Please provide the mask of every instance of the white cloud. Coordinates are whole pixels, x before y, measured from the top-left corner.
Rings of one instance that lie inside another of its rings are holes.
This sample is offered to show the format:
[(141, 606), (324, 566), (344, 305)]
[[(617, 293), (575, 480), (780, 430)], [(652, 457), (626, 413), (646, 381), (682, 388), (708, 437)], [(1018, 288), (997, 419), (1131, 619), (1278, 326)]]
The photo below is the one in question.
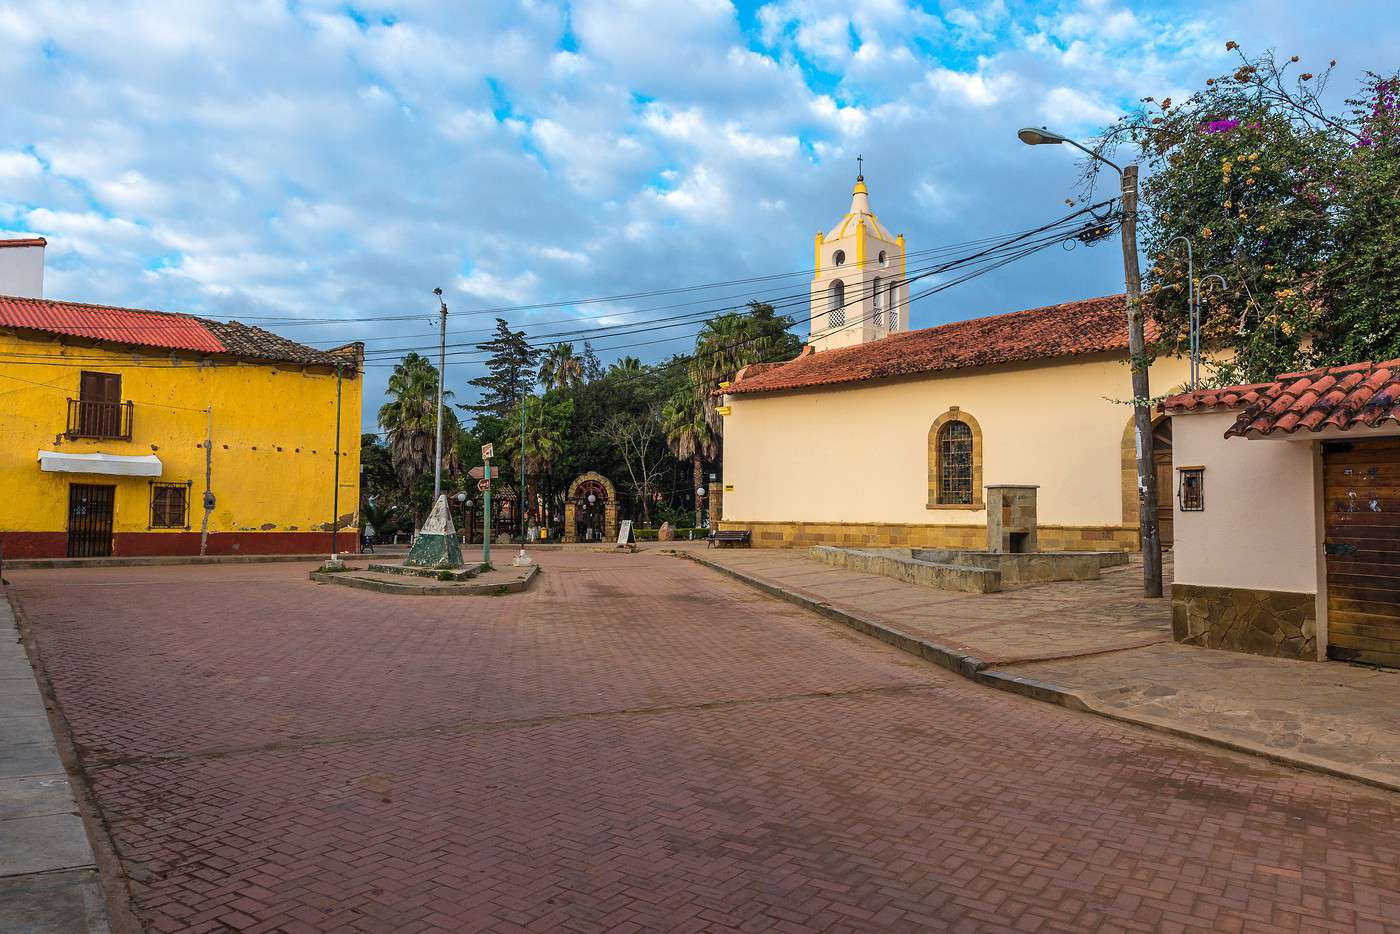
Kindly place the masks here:
[[(1036, 7), (985, 0), (937, 5), (898, 0), (772, 0), (750, 15), (726, 0), (405, 0), (368, 6), (334, 1), (150, 4), (147, 0), (33, 0), (0, 6), (0, 82), (17, 89), (0, 112), (0, 223), (50, 237), (50, 295), (246, 318), (277, 315), (373, 317), (435, 308), (432, 286), (451, 286), (464, 305), (506, 304), (645, 290), (799, 268), (809, 262), (810, 235), (845, 212), (859, 153), (879, 216), (917, 251), (1039, 223), (1058, 213), (1076, 178), (1073, 161), (1015, 143), (1014, 128), (1035, 121), (1086, 135), (1144, 94), (1179, 96), (1225, 65), (1222, 39), (1248, 37), (1322, 62), (1336, 54), (1347, 68), (1384, 67), (1400, 27), (1377, 0), (1318, 15), (1299, 0), (1228, 0), (1205, 11), (1111, 0), (1054, 0)], [(1109, 251), (1083, 250), (1068, 260), (1024, 261), (916, 305), (916, 324), (1107, 291), (1118, 275)], [(368, 323), (288, 331), (306, 339), (399, 338), (391, 326)], [(659, 356), (685, 349), (684, 330), (654, 351)]]
[(485, 270), (477, 269), (466, 275), (457, 277), (455, 285), (458, 291), (475, 298), (513, 303), (523, 303), (534, 297), (539, 280), (535, 273), (528, 271), (514, 275), (493, 273)]
[(988, 107), (999, 102), (1017, 86), (1017, 79), (1011, 74), (988, 75), (981, 72), (963, 72), (941, 68), (928, 72), (927, 82), (945, 98), (964, 105), (976, 107)]

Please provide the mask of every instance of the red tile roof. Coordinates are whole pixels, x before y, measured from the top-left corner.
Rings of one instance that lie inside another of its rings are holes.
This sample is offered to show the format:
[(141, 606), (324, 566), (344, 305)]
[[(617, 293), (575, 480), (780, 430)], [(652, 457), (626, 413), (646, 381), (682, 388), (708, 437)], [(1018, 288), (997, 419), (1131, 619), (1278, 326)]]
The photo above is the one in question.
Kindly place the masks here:
[(0, 240), (0, 248), (15, 247), (42, 247), (47, 245), (47, 241), (41, 237)]
[[(1128, 347), (1125, 297), (1120, 294), (962, 321), (893, 335), (864, 344), (802, 355), (785, 363), (748, 368), (726, 392), (736, 394), (779, 391), (844, 384), (924, 373), (1102, 352), (1126, 352)], [(1147, 327), (1149, 341), (1156, 338), (1155, 325), (1149, 320)]]
[(1165, 399), (1160, 408), (1175, 415), (1197, 411), (1244, 408), (1235, 422), (1226, 432), (1226, 436), (1266, 436), (1278, 431), (1289, 435), (1301, 429), (1316, 433), (1330, 427), (1344, 431), (1357, 427), (1377, 427), (1388, 421), (1400, 424), (1400, 360), (1318, 368), (1279, 376), (1274, 382), (1244, 385), (1186, 393)]
[(297, 343), (262, 329), (237, 322), (220, 322), (191, 315), (32, 298), (0, 296), (0, 326), (83, 338), (125, 345), (228, 355), (247, 360), (335, 365), (355, 361), (355, 354), (328, 352)]

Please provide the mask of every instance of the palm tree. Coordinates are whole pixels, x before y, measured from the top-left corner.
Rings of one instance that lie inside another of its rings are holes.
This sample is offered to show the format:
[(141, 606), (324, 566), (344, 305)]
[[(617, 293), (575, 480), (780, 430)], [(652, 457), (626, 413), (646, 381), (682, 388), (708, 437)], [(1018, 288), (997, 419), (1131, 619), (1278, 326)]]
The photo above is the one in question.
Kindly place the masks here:
[(608, 367), (607, 375), (630, 376), (638, 374), (642, 371), (642, 362), (636, 356), (624, 356), (612, 362)]
[[(377, 422), (385, 433), (393, 469), (405, 491), (410, 491), (416, 479), (434, 470), (433, 456), (436, 440), (438, 371), (427, 359), (416, 353), (408, 353), (396, 367), (389, 380), (386, 393), (391, 400), (380, 406)], [(454, 470), (456, 465), (455, 440), (459, 427), (455, 413), (446, 403), (453, 393), (444, 390), (443, 427), (443, 465), (445, 470)]]
[(573, 343), (565, 342), (553, 345), (545, 352), (539, 371), (539, 380), (546, 391), (562, 388), (568, 389), (576, 388), (584, 379), (584, 358), (575, 355)]
[(750, 301), (748, 312), (721, 314), (705, 322), (697, 336), (695, 352), (689, 369), (691, 381), (701, 399), (706, 419), (716, 434), (722, 430), (714, 391), (721, 382), (732, 378), (738, 370), (752, 363), (789, 359), (797, 354), (801, 343), (785, 329), (791, 325), (788, 319), (776, 316), (771, 305)]
[[(662, 412), (663, 430), (668, 444), (677, 458), (683, 460), (688, 458), (692, 461), (694, 485), (697, 490), (703, 485), (703, 460), (716, 458), (718, 451), (718, 437), (706, 418), (705, 408), (698, 394), (684, 389), (668, 401)], [(695, 504), (695, 524), (697, 528), (703, 525), (703, 502), (697, 493)]]

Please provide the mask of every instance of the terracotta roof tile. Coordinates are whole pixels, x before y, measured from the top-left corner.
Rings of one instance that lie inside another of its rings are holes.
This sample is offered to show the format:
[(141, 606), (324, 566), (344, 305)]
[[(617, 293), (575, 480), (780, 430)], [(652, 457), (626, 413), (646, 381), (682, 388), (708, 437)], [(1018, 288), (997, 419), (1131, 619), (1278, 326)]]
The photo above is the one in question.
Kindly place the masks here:
[[(1128, 346), (1124, 295), (1120, 294), (962, 321), (919, 330), (900, 333), (857, 346), (807, 353), (782, 364), (751, 367), (726, 392), (733, 394), (782, 391), (1040, 359), (1103, 352), (1126, 352)], [(1155, 326), (1148, 321), (1148, 338), (1155, 339)]]
[(0, 248), (21, 247), (45, 247), (48, 241), (42, 237), (30, 237), (32, 238), (10, 239), (0, 239)]
[(1376, 427), (1388, 420), (1400, 424), (1400, 359), (1373, 363), (1362, 363), (1322, 368), (1279, 376), (1274, 382), (1235, 386), (1184, 393), (1165, 399), (1160, 408), (1168, 413), (1179, 414), (1196, 411), (1242, 409), (1237, 419), (1225, 436), (1265, 436), (1278, 432), (1289, 434), (1302, 430), (1317, 432), (1329, 428), (1345, 431), (1356, 426)]
[(265, 330), (236, 322), (220, 322), (191, 315), (32, 298), (0, 296), (0, 326), (24, 329), (125, 345), (228, 355), (247, 360), (329, 365), (355, 363), (356, 355), (348, 350), (340, 352), (322, 351), (284, 338)]

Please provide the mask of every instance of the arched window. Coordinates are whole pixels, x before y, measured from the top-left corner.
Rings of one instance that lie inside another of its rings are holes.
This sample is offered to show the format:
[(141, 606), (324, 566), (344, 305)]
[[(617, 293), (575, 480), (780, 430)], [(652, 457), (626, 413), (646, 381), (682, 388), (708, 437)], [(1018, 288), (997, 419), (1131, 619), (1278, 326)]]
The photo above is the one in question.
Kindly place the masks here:
[(873, 311), (872, 317), (874, 326), (878, 327), (882, 324), (883, 294), (881, 287), (881, 279), (875, 276), (872, 287)]
[(979, 509), (984, 507), (982, 491), (982, 437), (980, 427), (973, 417), (954, 407), (934, 421), (928, 433), (928, 508)]
[(845, 324), (844, 308), (845, 304), (845, 294), (844, 283), (840, 280), (834, 280), (829, 287), (828, 296), (828, 309), (827, 318), (829, 327), (840, 326)]
[(886, 303), (888, 310), (888, 330), (892, 332), (898, 330), (899, 324), (899, 315), (897, 299), (897, 287), (896, 283), (892, 282), (887, 286), (887, 298)]
[(944, 425), (938, 437), (939, 487), (938, 501), (944, 505), (966, 505), (972, 503), (972, 432), (965, 422), (954, 420)]
[(878, 263), (881, 268), (888, 266), (888, 260), (886, 252), (882, 250), (878, 254)]
[(845, 260), (845, 255), (844, 251), (838, 249), (834, 254), (833, 258), (834, 264), (838, 266), (844, 264)]

